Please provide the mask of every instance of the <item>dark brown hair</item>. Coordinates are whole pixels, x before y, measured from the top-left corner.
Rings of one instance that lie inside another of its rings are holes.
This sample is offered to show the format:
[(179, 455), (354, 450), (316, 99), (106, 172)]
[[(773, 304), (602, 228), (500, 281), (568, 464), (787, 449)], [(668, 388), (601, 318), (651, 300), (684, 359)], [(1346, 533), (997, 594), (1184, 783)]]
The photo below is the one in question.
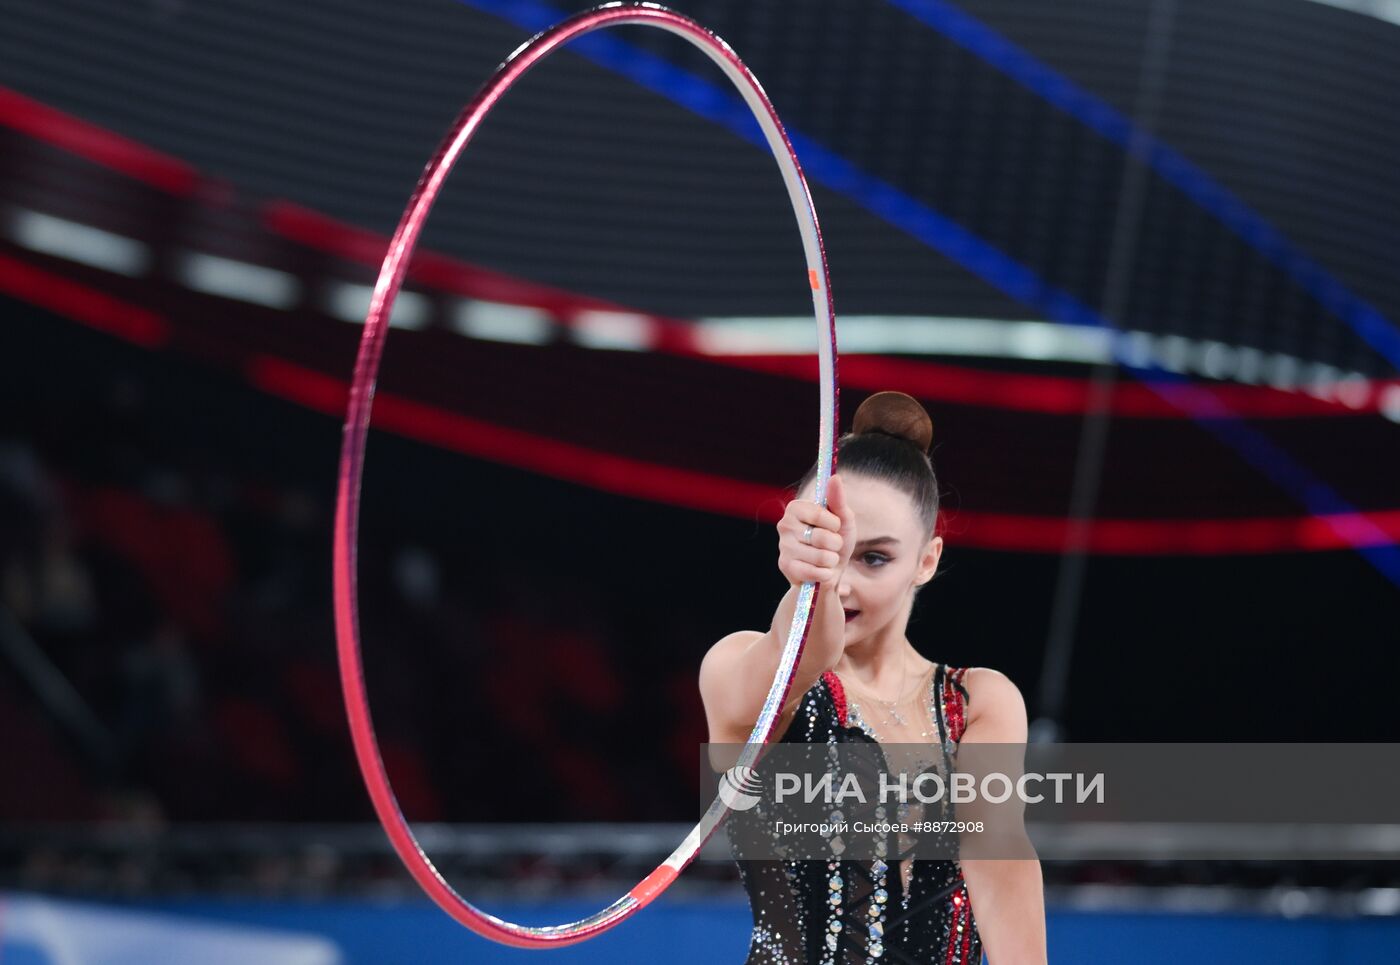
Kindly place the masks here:
[[(883, 480), (913, 499), (928, 538), (934, 534), (939, 508), (939, 487), (928, 451), (932, 445), (933, 428), (931, 419), (921, 403), (905, 393), (884, 390), (869, 397), (857, 409), (850, 432), (840, 437), (838, 445), (838, 471)], [(798, 485), (799, 492), (817, 475), (815, 465)]]

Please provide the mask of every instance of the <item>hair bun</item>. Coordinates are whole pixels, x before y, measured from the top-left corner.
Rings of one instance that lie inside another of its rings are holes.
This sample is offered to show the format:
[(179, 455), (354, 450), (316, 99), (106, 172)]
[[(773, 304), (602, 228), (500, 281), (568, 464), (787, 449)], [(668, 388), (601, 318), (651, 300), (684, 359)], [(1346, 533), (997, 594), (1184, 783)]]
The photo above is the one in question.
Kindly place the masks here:
[(933, 426), (930, 417), (922, 404), (907, 394), (895, 391), (882, 391), (870, 396), (861, 403), (855, 414), (852, 427), (852, 433), (880, 432), (903, 439), (913, 444), (922, 452), (927, 453), (932, 442)]

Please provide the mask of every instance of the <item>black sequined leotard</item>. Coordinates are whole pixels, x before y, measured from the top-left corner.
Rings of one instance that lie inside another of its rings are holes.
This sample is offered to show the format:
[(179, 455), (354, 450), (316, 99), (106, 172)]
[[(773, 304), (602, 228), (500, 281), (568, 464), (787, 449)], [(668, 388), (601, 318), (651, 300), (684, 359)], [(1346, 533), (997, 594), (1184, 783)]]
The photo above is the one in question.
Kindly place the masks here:
[[(954, 860), (913, 859), (908, 890), (899, 869), (897, 848), (885, 860), (737, 860), (755, 920), (746, 965), (859, 965), (922, 963), (975, 965), (981, 961), (981, 944), (960, 865)], [(847, 701), (839, 676), (828, 671), (808, 690), (781, 741), (826, 744), (877, 740), (873, 731)], [(953, 755), (964, 729), (968, 693), (961, 682), (967, 668), (947, 668), (939, 663), (930, 680), (928, 698), (945, 761)]]

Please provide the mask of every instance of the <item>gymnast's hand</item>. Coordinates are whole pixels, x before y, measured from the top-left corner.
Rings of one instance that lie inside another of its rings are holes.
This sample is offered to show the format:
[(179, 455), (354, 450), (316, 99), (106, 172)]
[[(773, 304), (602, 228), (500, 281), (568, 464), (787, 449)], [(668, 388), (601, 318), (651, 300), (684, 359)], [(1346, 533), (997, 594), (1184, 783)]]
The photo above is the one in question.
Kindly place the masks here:
[[(834, 474), (828, 484), (828, 506), (824, 508), (812, 500), (796, 499), (789, 502), (777, 526), (779, 537), (779, 569), (794, 587), (809, 581), (829, 586), (838, 584), (856, 543), (855, 516), (846, 502), (840, 477)], [(803, 536), (810, 525), (811, 529), (810, 544)]]

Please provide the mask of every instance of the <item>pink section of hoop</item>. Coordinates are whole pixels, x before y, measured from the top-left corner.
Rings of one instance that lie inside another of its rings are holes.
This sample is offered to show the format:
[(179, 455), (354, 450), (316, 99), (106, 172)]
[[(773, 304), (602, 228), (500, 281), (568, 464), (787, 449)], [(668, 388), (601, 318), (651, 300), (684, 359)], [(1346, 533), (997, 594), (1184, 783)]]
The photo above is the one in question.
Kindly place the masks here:
[[(599, 935), (644, 907), (670, 884), (704, 843), (698, 840), (679, 866), (665, 862), (609, 908), (572, 925), (545, 927), (515, 925), (478, 910), (453, 890), (423, 852), (398, 806), (379, 751), (365, 689), (358, 620), (357, 535), (361, 479), (376, 378), (392, 308), (422, 228), (448, 174), (478, 126), (503, 94), (534, 64), (568, 40), (600, 28), (625, 24), (649, 24), (689, 35), (724, 57), (751, 85), (782, 136), (804, 192), (807, 185), (778, 117), (759, 84), (726, 43), (697, 23), (673, 11), (651, 4), (612, 4), (579, 13), (540, 33), (514, 52), (467, 105), (425, 169), (391, 241), (371, 301), (350, 391), (340, 464), (334, 532), (334, 608), (341, 679), (357, 761), (377, 815), (399, 857), (425, 892), (459, 923), (492, 940), (520, 947), (564, 946)], [(822, 250), (822, 283), (828, 283), (825, 255)]]

